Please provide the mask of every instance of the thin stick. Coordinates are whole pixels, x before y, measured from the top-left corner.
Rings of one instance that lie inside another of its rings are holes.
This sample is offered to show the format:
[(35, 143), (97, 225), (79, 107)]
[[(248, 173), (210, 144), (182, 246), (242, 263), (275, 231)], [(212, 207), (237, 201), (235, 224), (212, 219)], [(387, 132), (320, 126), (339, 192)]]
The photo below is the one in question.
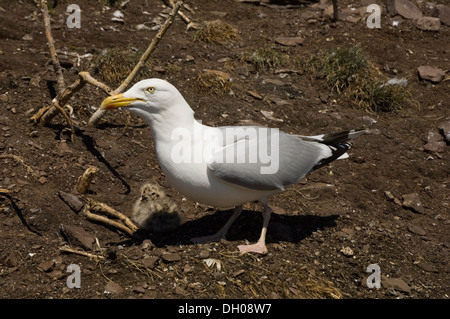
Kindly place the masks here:
[(55, 42), (51, 30), (50, 16), (48, 11), (47, 0), (41, 0), (41, 8), (43, 15), (44, 21), (45, 31), (52, 61), (55, 71), (57, 75), (57, 80), (58, 94), (62, 92), (65, 86), (64, 81), (62, 70), (57, 54), (55, 47)]
[(64, 246), (59, 248), (61, 252), (71, 253), (80, 255), (84, 256), (98, 260), (103, 260), (106, 258), (103, 256), (94, 254), (83, 251), (77, 250), (67, 246)]
[[(136, 77), (141, 69), (145, 64), (166, 32), (174, 20), (176, 15), (182, 4), (184, 0), (180, 0), (175, 3), (164, 24), (153, 39), (146, 50), (143, 54), (138, 62), (134, 68), (127, 77), (120, 85), (117, 89), (112, 92), (111, 95), (122, 93), (125, 89)], [(95, 125), (102, 116), (105, 110), (99, 108), (91, 117), (89, 120), (88, 125)]]

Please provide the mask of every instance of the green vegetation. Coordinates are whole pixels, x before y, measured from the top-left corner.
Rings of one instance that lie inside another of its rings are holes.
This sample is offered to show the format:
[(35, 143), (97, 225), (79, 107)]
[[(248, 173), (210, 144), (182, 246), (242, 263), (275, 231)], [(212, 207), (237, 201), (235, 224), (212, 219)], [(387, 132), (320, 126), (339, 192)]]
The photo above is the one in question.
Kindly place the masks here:
[(267, 47), (263, 47), (258, 49), (254, 52), (251, 55), (247, 60), (252, 64), (253, 64), (258, 71), (261, 71), (269, 69), (274, 69), (282, 66), (286, 64), (289, 60), (289, 56), (274, 48)]
[(306, 67), (313, 75), (317, 79), (323, 79), (334, 92), (341, 93), (349, 97), (355, 105), (374, 111), (392, 112), (401, 109), (404, 103), (412, 102), (412, 96), (407, 85), (387, 84), (388, 79), (382, 75), (359, 46), (347, 48), (341, 48), (317, 55), (310, 58), (306, 63)]

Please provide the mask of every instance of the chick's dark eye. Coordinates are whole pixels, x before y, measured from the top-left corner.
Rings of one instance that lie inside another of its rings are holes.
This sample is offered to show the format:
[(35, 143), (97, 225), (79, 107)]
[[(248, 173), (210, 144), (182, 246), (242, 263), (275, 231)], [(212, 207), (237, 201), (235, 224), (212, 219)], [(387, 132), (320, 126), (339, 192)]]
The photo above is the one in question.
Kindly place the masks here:
[(149, 87), (145, 89), (147, 90), (146, 91), (152, 94), (155, 92), (155, 88), (153, 87)]

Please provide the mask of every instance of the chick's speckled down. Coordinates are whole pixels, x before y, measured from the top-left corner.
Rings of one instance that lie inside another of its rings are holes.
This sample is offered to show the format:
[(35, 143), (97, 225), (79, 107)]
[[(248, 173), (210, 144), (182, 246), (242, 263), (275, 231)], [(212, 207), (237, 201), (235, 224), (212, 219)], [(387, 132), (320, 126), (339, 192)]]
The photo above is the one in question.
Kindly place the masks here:
[(159, 185), (148, 183), (141, 187), (141, 195), (134, 205), (132, 213), (132, 219), (140, 229), (150, 232), (167, 232), (175, 230), (180, 225), (181, 221), (177, 204), (170, 199)]

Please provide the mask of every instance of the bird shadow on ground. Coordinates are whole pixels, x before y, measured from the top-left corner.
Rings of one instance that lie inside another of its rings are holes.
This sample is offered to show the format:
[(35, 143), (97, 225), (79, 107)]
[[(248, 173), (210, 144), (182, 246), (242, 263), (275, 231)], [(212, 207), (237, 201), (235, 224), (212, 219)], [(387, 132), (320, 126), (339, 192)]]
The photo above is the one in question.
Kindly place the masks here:
[[(330, 227), (336, 227), (336, 221), (340, 215), (319, 216), (313, 215), (283, 215), (272, 213), (270, 222), (268, 228), (266, 242), (269, 244), (283, 241), (297, 243), (312, 235), (313, 232)], [(149, 234), (148, 238), (158, 247), (169, 245), (183, 244), (188, 245), (195, 244), (189, 240), (194, 237), (204, 236), (213, 234), (221, 228), (231, 216), (232, 210), (218, 211), (200, 218), (183, 223), (176, 231), (170, 233), (156, 234)], [(260, 235), (262, 227), (262, 215), (260, 211), (244, 210), (229, 229), (226, 239), (231, 242), (246, 240), (253, 242), (257, 241)]]

